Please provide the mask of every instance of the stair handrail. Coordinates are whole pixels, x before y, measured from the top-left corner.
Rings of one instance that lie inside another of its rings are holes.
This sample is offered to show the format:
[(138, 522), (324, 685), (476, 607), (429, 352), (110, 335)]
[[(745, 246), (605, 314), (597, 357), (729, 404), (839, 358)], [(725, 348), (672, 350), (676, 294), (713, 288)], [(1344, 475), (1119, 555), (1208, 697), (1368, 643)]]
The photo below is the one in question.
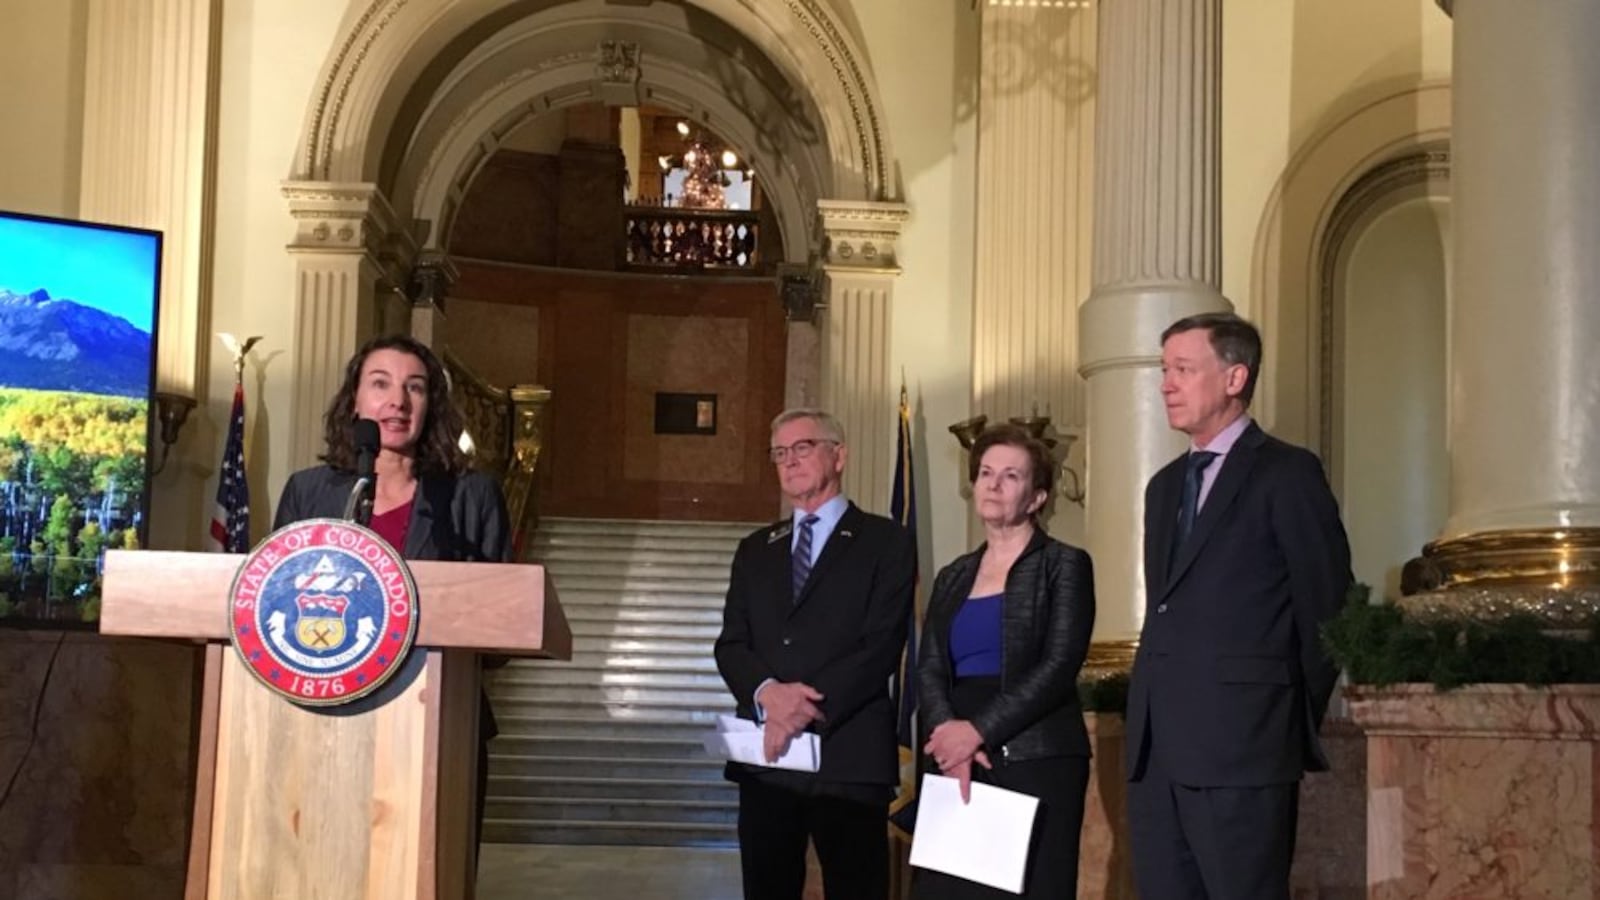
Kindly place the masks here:
[(547, 409), (553, 391), (539, 384), (515, 384), (504, 388), (489, 382), (448, 349), (440, 352), (451, 381), (451, 392), (463, 415), (473, 455), (478, 466), (494, 475), (501, 485), (513, 531), (516, 559), (524, 558), (537, 525), (536, 480), (538, 462), (544, 446)]

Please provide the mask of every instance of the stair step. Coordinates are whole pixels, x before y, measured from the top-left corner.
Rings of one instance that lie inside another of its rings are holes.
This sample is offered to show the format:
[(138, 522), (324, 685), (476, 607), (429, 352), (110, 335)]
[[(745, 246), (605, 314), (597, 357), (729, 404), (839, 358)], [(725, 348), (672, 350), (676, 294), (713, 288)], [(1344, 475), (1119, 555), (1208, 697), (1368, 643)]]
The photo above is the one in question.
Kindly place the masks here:
[(486, 805), (486, 818), (507, 819), (523, 819), (537, 817), (548, 820), (592, 822), (651, 822), (693, 824), (732, 824), (737, 816), (737, 796), (724, 800), (660, 800), (597, 798), (566, 796), (540, 797), (536, 798), (499, 796), (491, 795)]
[(669, 656), (687, 656), (711, 657), (714, 641), (696, 637), (679, 639), (670, 637), (647, 638), (618, 637), (575, 634), (573, 638), (573, 652), (602, 652), (614, 655)]
[(699, 610), (712, 609), (720, 612), (725, 605), (726, 583), (722, 582), (716, 591), (703, 593), (681, 592), (668, 593), (638, 592), (603, 589), (580, 589), (561, 582), (557, 589), (562, 608), (570, 613), (597, 607), (606, 609), (627, 610)]
[(557, 685), (526, 686), (521, 689), (497, 692), (496, 699), (500, 709), (511, 713), (528, 706), (546, 707), (555, 704), (583, 704), (612, 709), (617, 708), (704, 709), (711, 707), (733, 708), (734, 703), (727, 689), (719, 684), (688, 688), (658, 688), (621, 685)]
[(586, 574), (568, 573), (556, 578), (558, 594), (563, 597), (572, 589), (622, 593), (654, 593), (662, 595), (687, 595), (705, 597), (724, 597), (727, 590), (727, 575), (720, 578), (699, 575), (687, 577), (635, 576), (627, 572), (587, 573)]
[(714, 727), (716, 716), (732, 712), (735, 707), (730, 697), (725, 706), (706, 708), (631, 705), (617, 704), (600, 709), (590, 702), (547, 699), (505, 705), (506, 714), (513, 717), (544, 717), (569, 720), (590, 720), (604, 734), (603, 728), (633, 724), (656, 726), (699, 727), (705, 732)]
[(715, 690), (727, 691), (721, 676), (714, 671), (706, 672), (640, 672), (619, 670), (615, 667), (578, 667), (567, 665), (536, 669), (523, 668), (497, 675), (495, 681), (497, 694), (554, 687), (580, 686), (593, 688), (636, 687), (660, 689)]
[(659, 822), (576, 822), (540, 819), (486, 819), (484, 825), (484, 841), (492, 843), (518, 843), (572, 845), (620, 845), (666, 847), (707, 847), (728, 848), (737, 847), (736, 825), (663, 823)]
[(717, 672), (709, 647), (701, 656), (674, 654), (659, 655), (609, 651), (600, 649), (575, 649), (570, 661), (520, 660), (512, 662), (512, 666), (545, 667), (571, 666), (576, 667), (602, 667), (626, 670), (645, 671)]
[(552, 518), (542, 517), (539, 524), (539, 534), (551, 536), (567, 536), (581, 534), (683, 535), (683, 534), (743, 536), (771, 522), (695, 522), (624, 519)]
[(603, 585), (609, 587), (618, 579), (637, 581), (656, 581), (681, 585), (686, 583), (716, 586), (718, 591), (725, 591), (730, 565), (726, 563), (718, 565), (701, 565), (672, 562), (662, 562), (650, 564), (629, 564), (609, 562), (577, 563), (556, 561), (542, 561), (558, 587), (575, 579), (583, 580), (597, 578), (612, 579)]
[(580, 739), (603, 745), (625, 738), (672, 740), (699, 743), (713, 727), (714, 717), (697, 719), (679, 712), (669, 714), (638, 712), (629, 715), (613, 716), (582, 715), (585, 710), (566, 707), (557, 712), (525, 709), (496, 714), (503, 736), (536, 733), (546, 737)]
[(570, 604), (563, 598), (563, 607), (568, 623), (574, 627), (583, 622), (605, 622), (634, 625), (709, 625), (720, 628), (723, 620), (722, 602), (720, 598), (715, 606), (703, 605), (670, 606), (664, 605), (631, 605), (596, 603)]
[(737, 545), (733, 541), (715, 548), (668, 547), (642, 542), (635, 546), (598, 546), (580, 543), (547, 545), (535, 554), (541, 564), (553, 569), (558, 564), (566, 568), (582, 566), (601, 566), (621, 568), (630, 571), (646, 571), (659, 567), (699, 567), (725, 570), (730, 567)]
[[(590, 737), (576, 737), (547, 734), (509, 734), (504, 732), (490, 743), (491, 756), (496, 759), (516, 760), (526, 758), (583, 758), (619, 762), (637, 760), (645, 760), (657, 763), (676, 761), (699, 760), (707, 756), (699, 738), (706, 729), (697, 729), (691, 738), (609, 736), (600, 747)], [(604, 756), (595, 755), (597, 751), (603, 752)]]
[(569, 780), (613, 779), (724, 784), (724, 763), (706, 753), (703, 748), (696, 748), (701, 756), (694, 758), (605, 757), (538, 755), (527, 756), (492, 753), (493, 777), (543, 777), (565, 782)]
[(656, 778), (559, 776), (537, 775), (493, 775), (490, 780), (491, 796), (502, 799), (572, 803), (575, 797), (586, 803), (611, 802), (622, 807), (644, 803), (687, 804), (716, 803), (719, 809), (737, 802), (737, 785), (727, 781)]
[(681, 534), (642, 535), (636, 534), (561, 534), (536, 537), (529, 549), (533, 555), (542, 559), (560, 556), (570, 552), (604, 551), (617, 552), (640, 550), (647, 552), (677, 551), (721, 554), (729, 562), (740, 542), (749, 532), (732, 535), (686, 532)]
[(643, 640), (674, 638), (699, 640), (708, 644), (716, 639), (721, 629), (720, 616), (714, 621), (704, 623), (624, 622), (606, 618), (586, 616), (579, 617), (568, 615), (568, 623), (574, 637), (598, 638), (613, 637)]

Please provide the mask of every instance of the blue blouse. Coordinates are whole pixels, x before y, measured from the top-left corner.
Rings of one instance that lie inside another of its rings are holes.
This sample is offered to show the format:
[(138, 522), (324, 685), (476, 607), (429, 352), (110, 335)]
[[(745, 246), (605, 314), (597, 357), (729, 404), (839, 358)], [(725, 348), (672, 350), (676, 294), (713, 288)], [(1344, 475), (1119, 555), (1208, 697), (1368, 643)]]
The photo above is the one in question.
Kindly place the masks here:
[(1002, 594), (966, 598), (950, 624), (949, 648), (954, 677), (997, 676), (1001, 675), (1002, 653)]

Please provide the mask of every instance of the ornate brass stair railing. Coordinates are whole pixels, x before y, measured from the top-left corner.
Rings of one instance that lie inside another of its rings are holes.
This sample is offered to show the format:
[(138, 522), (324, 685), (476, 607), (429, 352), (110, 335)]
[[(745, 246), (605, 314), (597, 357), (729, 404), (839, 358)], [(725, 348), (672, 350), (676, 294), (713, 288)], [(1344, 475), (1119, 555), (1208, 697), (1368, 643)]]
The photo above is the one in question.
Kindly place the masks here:
[(452, 394), (463, 414), (477, 467), (494, 474), (500, 481), (517, 547), (527, 547), (537, 526), (538, 514), (535, 497), (537, 466), (542, 452), (548, 405), (552, 394), (549, 389), (538, 385), (514, 385), (505, 389), (491, 384), (476, 374), (458, 358), (446, 351), (443, 358), (450, 375)]

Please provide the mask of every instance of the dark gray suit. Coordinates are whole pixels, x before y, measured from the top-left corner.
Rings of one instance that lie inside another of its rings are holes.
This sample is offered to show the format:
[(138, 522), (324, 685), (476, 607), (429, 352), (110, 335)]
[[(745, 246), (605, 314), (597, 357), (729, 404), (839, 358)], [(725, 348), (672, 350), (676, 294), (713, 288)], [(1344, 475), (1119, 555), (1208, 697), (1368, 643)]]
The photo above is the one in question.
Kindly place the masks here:
[(1172, 548), (1185, 475), (1184, 456), (1165, 467), (1150, 481), (1145, 498), (1146, 616), (1131, 681), (1127, 718), (1127, 759), (1136, 880), (1142, 897), (1286, 897), (1299, 780), (1304, 772), (1328, 768), (1317, 733), (1339, 672), (1321, 648), (1320, 628), (1340, 610), (1351, 582), (1349, 544), (1319, 461), (1309, 451), (1272, 438), (1252, 422), (1230, 450), (1184, 546)]
[(790, 520), (761, 528), (741, 541), (733, 562), (722, 631), (715, 644), (715, 661), (744, 718), (755, 718), (753, 693), (767, 679), (807, 683), (825, 696), (818, 704), (824, 719), (811, 727), (821, 736), (821, 770), (814, 774), (728, 763), (726, 777), (741, 784), (739, 831), (746, 897), (750, 900), (798, 900), (804, 885), (806, 838), (815, 841), (828, 896), (872, 900), (884, 897), (887, 879), (887, 805), (898, 779), (895, 708), (887, 688), (905, 646), (915, 575), (915, 552), (907, 532), (893, 521), (864, 512), (850, 504), (822, 549), (798, 599), (793, 597)]

